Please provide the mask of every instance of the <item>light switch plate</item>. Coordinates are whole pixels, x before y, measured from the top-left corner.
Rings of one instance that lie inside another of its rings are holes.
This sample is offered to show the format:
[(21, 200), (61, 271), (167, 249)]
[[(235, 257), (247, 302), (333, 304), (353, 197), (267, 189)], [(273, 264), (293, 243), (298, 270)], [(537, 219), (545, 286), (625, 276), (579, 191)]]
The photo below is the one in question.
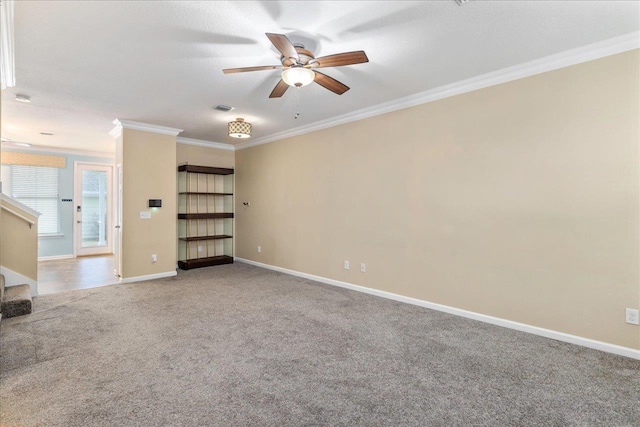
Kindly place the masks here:
[(151, 217), (151, 212), (149, 211), (140, 211), (140, 219), (150, 219)]

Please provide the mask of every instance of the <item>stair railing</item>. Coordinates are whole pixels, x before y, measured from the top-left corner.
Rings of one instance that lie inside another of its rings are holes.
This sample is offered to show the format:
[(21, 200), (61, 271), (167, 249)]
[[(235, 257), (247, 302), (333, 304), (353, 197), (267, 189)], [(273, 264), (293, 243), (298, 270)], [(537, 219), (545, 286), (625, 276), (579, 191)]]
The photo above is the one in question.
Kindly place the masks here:
[(36, 222), (16, 212), (11, 209), (4, 206), (0, 206), (2, 209), (6, 211), (23, 220), (28, 223), (30, 229), (34, 224), (35, 226)]

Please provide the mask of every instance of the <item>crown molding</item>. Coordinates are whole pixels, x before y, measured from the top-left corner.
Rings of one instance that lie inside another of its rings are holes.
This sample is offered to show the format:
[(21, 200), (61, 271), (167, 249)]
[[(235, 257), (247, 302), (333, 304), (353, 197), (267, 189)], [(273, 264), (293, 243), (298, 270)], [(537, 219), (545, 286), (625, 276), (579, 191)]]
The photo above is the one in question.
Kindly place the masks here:
[(214, 148), (218, 149), (234, 151), (235, 150), (235, 146), (225, 143), (216, 142), (201, 140), (182, 137), (177, 137), (175, 142), (182, 144), (200, 146), (210, 148)]
[(320, 130), (355, 121), (403, 109), (453, 96), (516, 80), (542, 73), (582, 63), (631, 50), (640, 48), (640, 31), (630, 33), (552, 55), (470, 78), (384, 103), (362, 109), (346, 114), (274, 134), (236, 145), (234, 149), (239, 150)]
[(112, 122), (116, 126), (108, 133), (115, 137), (119, 137), (121, 135), (122, 129), (131, 129), (136, 130), (156, 133), (174, 136), (176, 136), (184, 130), (180, 129), (167, 127), (127, 120), (121, 120), (117, 119)]
[(84, 150), (78, 150), (66, 148), (53, 147), (37, 145), (33, 145), (30, 147), (3, 147), (2, 150), (5, 151), (10, 151), (19, 152), (30, 151), (47, 152), (61, 154), (66, 154), (82, 156), (104, 158), (108, 158), (115, 159), (115, 153), (100, 152), (96, 151)]
[(113, 138), (119, 138), (122, 134), (123, 127), (120, 122), (120, 121), (116, 119), (116, 120), (112, 121), (115, 126), (112, 130), (108, 132)]

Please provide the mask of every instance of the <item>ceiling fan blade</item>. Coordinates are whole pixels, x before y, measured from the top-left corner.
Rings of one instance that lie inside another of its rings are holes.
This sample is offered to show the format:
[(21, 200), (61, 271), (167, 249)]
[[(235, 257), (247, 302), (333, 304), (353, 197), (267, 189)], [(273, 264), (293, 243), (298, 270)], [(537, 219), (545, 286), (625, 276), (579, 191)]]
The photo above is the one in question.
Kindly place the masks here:
[(352, 52), (349, 52), (331, 55), (313, 59), (309, 62), (309, 66), (313, 68), (340, 66), (364, 63), (368, 62), (368, 58), (364, 51), (356, 51)]
[(286, 91), (288, 89), (289, 85), (287, 84), (281, 79), (272, 91), (269, 97), (270, 98), (277, 98), (283, 96), (283, 95)]
[(327, 89), (339, 95), (340, 95), (349, 90), (350, 88), (342, 83), (336, 80), (329, 76), (314, 70), (315, 76), (314, 81), (322, 86)]
[(293, 45), (286, 36), (281, 34), (265, 33), (269, 39), (279, 52), (286, 58), (293, 58), (297, 64), (300, 60), (297, 51)]
[(272, 66), (258, 66), (250, 67), (238, 68), (224, 69), (222, 73), (226, 74), (243, 72), (258, 71), (266, 70), (281, 69), (285, 67), (274, 65), (270, 65)]

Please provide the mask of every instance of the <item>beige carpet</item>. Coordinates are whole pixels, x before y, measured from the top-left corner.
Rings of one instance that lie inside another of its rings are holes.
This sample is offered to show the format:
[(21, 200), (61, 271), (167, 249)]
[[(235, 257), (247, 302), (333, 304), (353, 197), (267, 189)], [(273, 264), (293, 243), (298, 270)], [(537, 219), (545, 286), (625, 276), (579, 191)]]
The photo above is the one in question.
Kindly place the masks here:
[(183, 272), (175, 278), (75, 291), (35, 298), (33, 315), (3, 321), (0, 325), (0, 418), (2, 426), (219, 426), (474, 425), (510, 426), (573, 425), (640, 426), (640, 362), (450, 315), (301, 279), (239, 263)]

